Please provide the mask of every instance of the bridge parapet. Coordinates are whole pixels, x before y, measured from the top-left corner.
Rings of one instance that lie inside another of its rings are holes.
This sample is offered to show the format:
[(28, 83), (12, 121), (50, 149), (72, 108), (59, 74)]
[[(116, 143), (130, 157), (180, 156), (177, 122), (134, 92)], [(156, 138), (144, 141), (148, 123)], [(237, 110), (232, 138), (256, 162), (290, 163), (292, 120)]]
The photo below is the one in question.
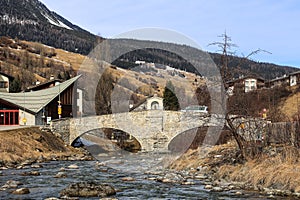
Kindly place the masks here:
[(171, 140), (179, 134), (188, 130), (203, 126), (215, 126), (218, 124), (211, 119), (210, 116), (202, 113), (188, 112), (155, 110), (153, 111), (145, 111), (125, 113), (118, 113), (107, 115), (83, 117), (84, 118), (77, 118), (58, 120), (53, 121), (51, 126), (53, 131), (60, 133), (64, 141), (69, 144), (72, 144), (75, 139), (92, 130), (104, 128), (109, 128), (121, 130), (135, 137), (140, 143), (144, 151), (166, 151)]

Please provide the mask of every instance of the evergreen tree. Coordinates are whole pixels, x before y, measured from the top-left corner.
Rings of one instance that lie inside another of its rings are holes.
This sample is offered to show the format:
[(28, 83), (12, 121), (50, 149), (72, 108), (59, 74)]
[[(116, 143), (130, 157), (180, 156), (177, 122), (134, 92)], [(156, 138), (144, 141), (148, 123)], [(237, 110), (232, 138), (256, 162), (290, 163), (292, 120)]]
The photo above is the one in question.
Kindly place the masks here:
[(113, 77), (108, 71), (104, 72), (97, 86), (96, 91), (95, 100), (96, 98), (95, 106), (97, 115), (110, 114), (112, 113), (111, 104), (111, 95), (113, 91), (114, 87), (114, 84)]
[(171, 81), (168, 81), (165, 88), (163, 95), (163, 101), (164, 109), (167, 110), (171, 110), (176, 111), (180, 109), (180, 108), (179, 104), (178, 99), (174, 93), (175, 89), (175, 88)]
[(10, 84), (10, 92), (15, 93), (20, 92), (21, 90), (21, 83), (19, 75), (18, 77), (13, 80)]

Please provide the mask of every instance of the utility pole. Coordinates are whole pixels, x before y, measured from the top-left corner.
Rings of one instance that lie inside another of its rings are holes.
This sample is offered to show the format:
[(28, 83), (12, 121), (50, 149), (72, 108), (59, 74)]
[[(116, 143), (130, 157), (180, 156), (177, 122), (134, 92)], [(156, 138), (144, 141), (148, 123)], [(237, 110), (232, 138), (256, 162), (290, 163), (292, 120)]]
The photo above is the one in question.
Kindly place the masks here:
[(62, 111), (61, 101), (60, 94), (61, 93), (60, 90), (60, 83), (59, 85), (59, 94), (58, 107), (58, 113), (59, 119), (61, 119)]
[(24, 108), (23, 113), (23, 119), (22, 120), (24, 125), (26, 125), (27, 120), (25, 116), (25, 90), (23, 91), (24, 95), (24, 103), (23, 110)]

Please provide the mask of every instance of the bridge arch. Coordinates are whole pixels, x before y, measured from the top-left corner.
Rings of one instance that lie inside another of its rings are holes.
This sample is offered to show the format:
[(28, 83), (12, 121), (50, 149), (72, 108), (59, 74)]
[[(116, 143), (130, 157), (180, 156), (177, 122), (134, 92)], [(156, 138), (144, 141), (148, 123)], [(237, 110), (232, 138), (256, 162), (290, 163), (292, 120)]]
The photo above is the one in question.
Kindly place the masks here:
[[(118, 129), (106, 128), (95, 128), (82, 133), (72, 142), (72, 147), (74, 142), (76, 142), (78, 138), (82, 138), (83, 139), (85, 143), (90, 143), (89, 145), (93, 146), (91, 145), (102, 147), (108, 151), (113, 151), (116, 149), (120, 149), (135, 153), (141, 150), (141, 145), (137, 138), (136, 138), (130, 134)], [(119, 148), (114, 148), (117, 147)]]
[[(60, 120), (52, 122), (52, 128), (56, 129), (56, 132), (61, 133), (62, 137), (66, 143), (71, 144), (79, 137), (91, 130), (98, 129), (102, 129), (106, 128), (119, 130), (127, 133), (133, 136), (140, 144), (142, 148), (142, 151), (168, 151), (168, 145), (176, 136), (186, 131), (196, 127), (207, 126), (216, 126), (209, 122), (210, 117), (199, 113), (189, 113), (177, 111), (149, 110), (147, 111), (119, 113), (107, 115), (93, 116), (78, 118), (73, 118), (66, 120)], [(136, 123), (129, 123), (127, 118), (133, 119)]]
[(210, 128), (207, 126), (201, 126), (186, 130), (180, 133), (179, 132), (173, 136), (170, 140), (168, 144), (168, 149), (172, 152), (182, 152), (182, 153), (189, 149), (196, 149), (204, 143), (202, 142), (206, 142), (209, 144), (224, 144), (229, 141), (232, 137), (230, 131), (225, 128), (223, 128), (220, 134), (211, 135), (211, 134), (207, 136), (207, 130)]
[[(172, 152), (184, 152), (191, 148), (195, 149), (198, 144), (202, 143), (207, 132), (208, 127), (204, 126), (201, 126), (193, 128), (186, 130), (185, 130), (182, 132), (177, 132), (179, 133), (173, 135), (168, 144), (168, 150), (170, 150)], [(204, 136), (204, 137), (200, 137), (200, 136)]]

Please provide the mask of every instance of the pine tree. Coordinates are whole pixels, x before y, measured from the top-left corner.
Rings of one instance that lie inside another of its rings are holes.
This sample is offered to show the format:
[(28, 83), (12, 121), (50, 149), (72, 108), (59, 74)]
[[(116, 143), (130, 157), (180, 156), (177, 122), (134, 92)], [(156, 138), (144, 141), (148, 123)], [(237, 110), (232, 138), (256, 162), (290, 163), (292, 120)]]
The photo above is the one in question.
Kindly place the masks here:
[(175, 88), (171, 81), (168, 81), (165, 88), (163, 96), (163, 101), (164, 109), (167, 110), (171, 110), (176, 111), (180, 109), (180, 108), (179, 104), (178, 99), (174, 93), (175, 89)]
[(15, 93), (20, 92), (21, 90), (21, 83), (19, 75), (18, 77), (13, 80), (10, 84), (10, 92)]
[(114, 85), (113, 76), (108, 72), (104, 72), (97, 86), (96, 90), (96, 94), (95, 98), (96, 100), (95, 104), (96, 112), (97, 115), (110, 114), (112, 113), (111, 104), (111, 95), (113, 91), (114, 87)]

